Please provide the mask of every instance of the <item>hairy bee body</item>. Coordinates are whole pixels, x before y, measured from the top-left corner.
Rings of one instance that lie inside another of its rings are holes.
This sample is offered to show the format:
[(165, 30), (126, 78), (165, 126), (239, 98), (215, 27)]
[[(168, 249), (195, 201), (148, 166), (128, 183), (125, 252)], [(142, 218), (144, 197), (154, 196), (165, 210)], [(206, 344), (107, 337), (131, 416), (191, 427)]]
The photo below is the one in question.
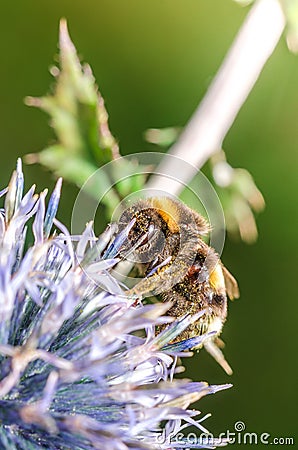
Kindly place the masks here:
[(127, 260), (127, 254), (139, 268), (144, 278), (127, 292), (142, 297), (160, 294), (162, 301), (169, 301), (173, 304), (169, 311), (169, 315), (177, 318), (187, 314), (193, 314), (205, 310), (204, 314), (199, 320), (188, 327), (180, 336), (180, 340), (211, 332), (215, 334), (205, 346), (207, 349), (224, 368), (229, 374), (231, 371), (222, 354), (215, 344), (215, 337), (220, 334), (227, 315), (227, 294), (231, 299), (239, 296), (237, 282), (222, 264), (217, 253), (201, 238), (210, 232), (208, 223), (202, 216), (181, 202), (168, 198), (153, 197), (144, 200), (140, 200), (124, 211), (120, 218), (118, 226), (120, 233), (129, 228), (125, 242), (121, 245), (120, 256)]
[[(179, 317), (187, 313), (194, 315), (200, 311), (205, 310), (204, 316), (181, 333), (180, 338), (184, 339), (210, 332), (220, 333), (227, 316), (227, 298), (221, 265), (218, 261), (216, 266), (213, 269), (211, 274), (205, 264), (207, 251), (201, 243), (195, 259), (184, 278), (167, 291), (160, 294), (164, 301), (174, 301), (174, 304), (169, 311), (169, 314), (174, 317)], [(216, 255), (214, 255), (214, 260), (216, 260)]]

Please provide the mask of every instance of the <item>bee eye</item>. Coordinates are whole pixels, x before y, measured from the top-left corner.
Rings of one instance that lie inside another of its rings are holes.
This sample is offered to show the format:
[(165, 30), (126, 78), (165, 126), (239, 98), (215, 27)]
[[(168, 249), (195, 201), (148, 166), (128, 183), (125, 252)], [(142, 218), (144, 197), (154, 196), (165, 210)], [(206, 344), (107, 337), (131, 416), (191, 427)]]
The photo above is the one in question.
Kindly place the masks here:
[[(146, 264), (152, 262), (156, 257), (159, 254), (163, 251), (165, 244), (165, 236), (161, 229), (158, 228), (152, 223), (141, 229), (133, 227), (130, 232), (131, 238), (130, 243), (131, 243), (130, 247), (124, 257), (129, 260), (133, 263), (137, 263)], [(136, 222), (136, 226), (139, 224)]]

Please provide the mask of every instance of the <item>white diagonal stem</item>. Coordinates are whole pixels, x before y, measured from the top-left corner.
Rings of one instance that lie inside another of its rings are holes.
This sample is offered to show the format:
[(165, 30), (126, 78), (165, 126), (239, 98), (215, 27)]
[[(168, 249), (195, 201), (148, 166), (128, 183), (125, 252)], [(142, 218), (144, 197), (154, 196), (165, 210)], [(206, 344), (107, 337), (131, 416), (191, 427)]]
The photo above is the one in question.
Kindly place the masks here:
[(157, 167), (155, 174), (150, 178), (147, 187), (178, 195), (183, 188), (183, 183), (187, 184), (208, 159), (215, 153), (222, 148), (223, 141), (232, 124), (259, 76), (266, 62), (274, 50), (279, 40), (285, 26), (285, 17), (281, 6), (278, 0), (258, 0), (251, 9), (204, 98), (182, 133), (177, 143), (173, 145), (168, 154), (182, 159), (190, 163), (189, 167), (184, 169), (183, 173), (179, 172), (179, 182), (175, 180), (175, 174), (179, 169), (179, 160), (167, 158)]

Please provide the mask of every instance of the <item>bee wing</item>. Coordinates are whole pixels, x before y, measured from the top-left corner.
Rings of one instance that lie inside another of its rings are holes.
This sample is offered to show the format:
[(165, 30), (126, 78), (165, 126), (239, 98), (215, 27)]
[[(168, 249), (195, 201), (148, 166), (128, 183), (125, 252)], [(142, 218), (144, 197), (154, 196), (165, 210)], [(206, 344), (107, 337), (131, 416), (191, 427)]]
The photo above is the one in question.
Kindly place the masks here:
[(239, 298), (240, 294), (238, 284), (236, 280), (233, 276), (228, 270), (225, 266), (222, 266), (222, 269), (224, 277), (226, 290), (228, 297), (232, 300), (238, 298)]

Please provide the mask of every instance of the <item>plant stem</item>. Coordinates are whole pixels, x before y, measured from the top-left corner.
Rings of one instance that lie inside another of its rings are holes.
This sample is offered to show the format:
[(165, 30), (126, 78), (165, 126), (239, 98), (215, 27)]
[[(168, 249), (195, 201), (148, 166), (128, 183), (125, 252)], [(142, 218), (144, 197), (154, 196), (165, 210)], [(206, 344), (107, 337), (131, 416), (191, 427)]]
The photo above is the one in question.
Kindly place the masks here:
[[(274, 50), (279, 40), (285, 26), (285, 17), (281, 6), (278, 0), (258, 0), (251, 9), (204, 98), (182, 133), (177, 143), (173, 145), (168, 154), (178, 158), (165, 158), (157, 168), (156, 173), (149, 181), (148, 188), (169, 192), (174, 195), (178, 195), (183, 188), (183, 183), (187, 184), (192, 179), (196, 173), (211, 156), (222, 148), (223, 141), (232, 124), (259, 76), (266, 62)], [(179, 172), (179, 161), (178, 157), (189, 163), (188, 168), (184, 166), (183, 173)], [(175, 178), (175, 174), (179, 174), (179, 183)]]

